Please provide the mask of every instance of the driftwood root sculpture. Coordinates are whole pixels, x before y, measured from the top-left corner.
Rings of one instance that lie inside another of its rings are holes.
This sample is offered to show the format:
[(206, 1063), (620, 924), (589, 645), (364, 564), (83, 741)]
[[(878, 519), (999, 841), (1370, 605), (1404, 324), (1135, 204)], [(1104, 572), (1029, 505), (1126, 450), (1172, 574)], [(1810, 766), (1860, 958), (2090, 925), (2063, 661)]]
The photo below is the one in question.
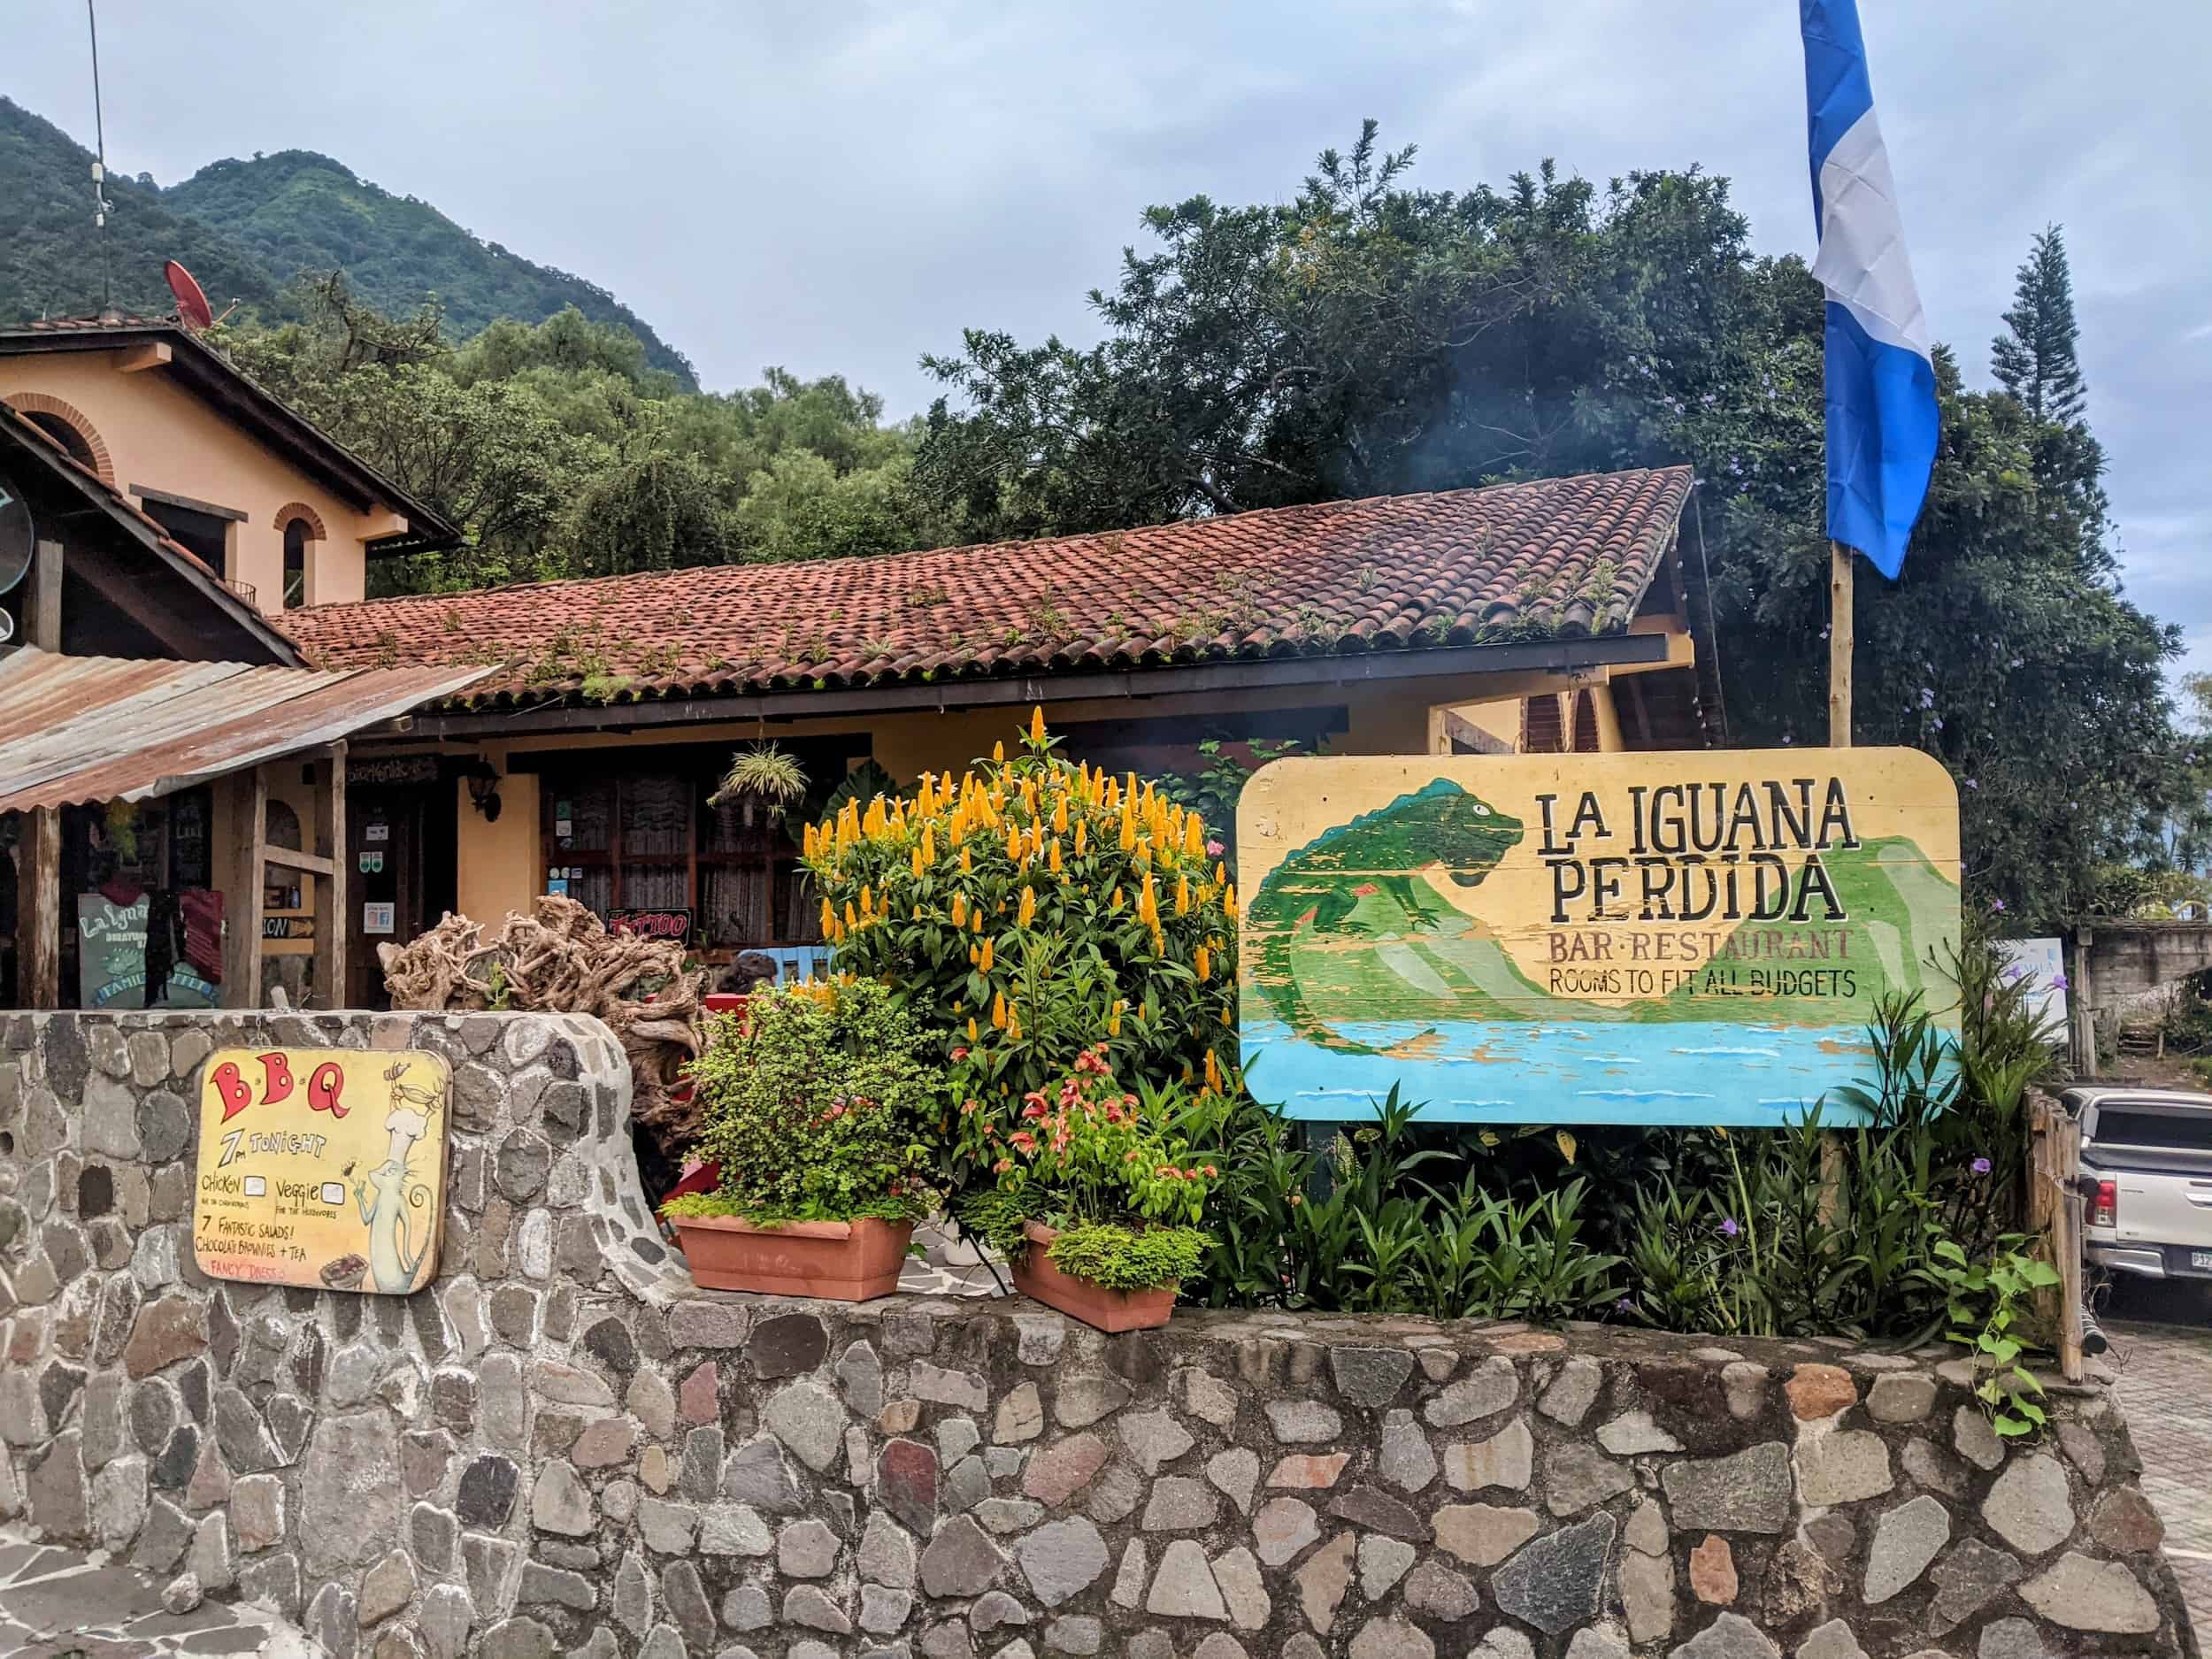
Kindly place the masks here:
[(695, 1105), (670, 1098), (680, 1067), (703, 1050), (702, 974), (686, 972), (680, 944), (610, 932), (590, 909), (565, 896), (542, 895), (529, 914), (510, 912), (499, 932), (487, 940), (481, 924), (448, 912), (437, 926), (403, 946), (385, 942), (377, 948), (393, 1007), (397, 1010), (543, 1011), (588, 1014), (610, 1025), (629, 1057), (634, 1079), (633, 1114), (671, 1158), (695, 1138), (700, 1126)]

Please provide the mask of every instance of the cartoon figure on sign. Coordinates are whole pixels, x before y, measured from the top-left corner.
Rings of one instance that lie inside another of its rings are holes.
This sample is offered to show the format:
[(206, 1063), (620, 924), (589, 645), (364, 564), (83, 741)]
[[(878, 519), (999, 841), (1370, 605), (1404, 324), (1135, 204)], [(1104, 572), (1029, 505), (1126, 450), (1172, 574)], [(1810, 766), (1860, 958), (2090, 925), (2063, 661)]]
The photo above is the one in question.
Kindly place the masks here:
[(429, 1117), (439, 1102), (437, 1094), (403, 1082), (409, 1064), (402, 1060), (383, 1073), (390, 1088), (391, 1110), (384, 1124), (390, 1136), (386, 1159), (352, 1185), (357, 1204), (371, 1234), (368, 1271), (377, 1291), (401, 1295), (411, 1289), (433, 1231), (426, 1225), (420, 1241), (410, 1251), (409, 1210), (421, 1209), (429, 1197), (429, 1186), (413, 1176), (409, 1164), (412, 1148), (427, 1135)]

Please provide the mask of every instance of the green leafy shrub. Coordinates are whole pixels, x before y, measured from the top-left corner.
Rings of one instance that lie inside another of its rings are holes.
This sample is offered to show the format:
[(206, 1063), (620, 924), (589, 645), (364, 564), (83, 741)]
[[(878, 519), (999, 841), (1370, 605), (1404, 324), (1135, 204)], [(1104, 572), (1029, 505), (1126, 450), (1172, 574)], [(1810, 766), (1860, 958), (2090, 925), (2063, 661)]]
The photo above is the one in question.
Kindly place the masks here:
[(841, 970), (884, 981), (945, 1058), (960, 1064), (965, 1094), (1003, 1131), (1021, 1097), (1063, 1078), (1079, 1056), (1103, 1041), (1118, 1071), (1161, 1081), (1219, 1081), (1235, 1063), (1236, 895), (1203, 820), (1134, 775), (1116, 778), (1059, 757), (1038, 715), (1013, 759), (979, 761), (962, 777), (926, 777), (912, 795), (847, 800), (835, 818), (803, 833), (805, 864), (823, 900), (822, 923)]
[[(1479, 1133), (1425, 1145), (1418, 1109), (1392, 1092), (1371, 1122), (1348, 1126), (1318, 1148), (1301, 1144), (1305, 1129), (1240, 1089), (1200, 1092), (1185, 1107), (1188, 1138), (1213, 1148), (1219, 1170), (1209, 1213), (1212, 1240), (1193, 1294), (1212, 1305), (1418, 1314), (1439, 1317), (1518, 1317), (1548, 1322), (1592, 1315), (1618, 1300), (1620, 1259), (1585, 1241), (1585, 1183), (1514, 1194)], [(1457, 1164), (1457, 1186), (1440, 1187), (1423, 1175)]]
[(1136, 1289), (1180, 1282), (1195, 1271), (1210, 1240), (1200, 1229), (1217, 1165), (1196, 1157), (1177, 1128), (1179, 1091), (1149, 1084), (1127, 1093), (1114, 1079), (1102, 1042), (1079, 1055), (1064, 1077), (1024, 1096), (1015, 1127), (1003, 1131), (973, 1097), (961, 1102), (963, 1133), (973, 1139), (973, 1162), (988, 1169), (996, 1187), (963, 1207), (964, 1225), (1009, 1256), (1028, 1248), (1024, 1225), (1033, 1219), (1057, 1231), (1048, 1256), (1064, 1271), (1111, 1289)]
[(1974, 1263), (1955, 1244), (1941, 1243), (1923, 1270), (1923, 1277), (1944, 1296), (1948, 1325), (1947, 1338), (1970, 1349), (1976, 1397), (1997, 1433), (2009, 1438), (2033, 1435), (2045, 1425), (2047, 1415), (2039, 1402), (2043, 1384), (2019, 1362), (2032, 1348), (2024, 1330), (2025, 1303), (2038, 1293), (2062, 1283), (2056, 1269), (2024, 1253), (2029, 1240), (2018, 1234), (2008, 1234), (1986, 1263)]
[(1138, 1291), (1185, 1281), (1196, 1273), (1206, 1246), (1204, 1235), (1189, 1227), (1132, 1228), (1115, 1225), (1084, 1225), (1063, 1231), (1054, 1239), (1047, 1254), (1055, 1265), (1066, 1274), (1110, 1290)]
[(933, 1152), (926, 1133), (941, 1096), (942, 1071), (927, 1057), (929, 1044), (882, 986), (865, 979), (756, 991), (742, 1018), (726, 1015), (716, 1021), (706, 1052), (687, 1070), (699, 1093), (706, 1125), (695, 1150), (721, 1167), (718, 1190), (671, 1202), (670, 1214), (737, 1215), (751, 1221), (915, 1219), (930, 1212), (935, 1195), (928, 1178)]

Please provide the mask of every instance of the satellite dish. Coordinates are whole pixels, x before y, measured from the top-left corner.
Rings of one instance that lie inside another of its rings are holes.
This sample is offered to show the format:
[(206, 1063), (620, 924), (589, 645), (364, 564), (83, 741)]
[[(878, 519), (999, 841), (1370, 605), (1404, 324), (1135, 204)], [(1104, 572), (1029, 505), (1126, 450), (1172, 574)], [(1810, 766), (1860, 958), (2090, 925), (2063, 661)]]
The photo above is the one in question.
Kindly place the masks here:
[(165, 265), (165, 278), (176, 300), (180, 321), (188, 328), (196, 332), (211, 326), (214, 319), (211, 306), (198, 283), (180, 263), (171, 259)]
[(9, 592), (19, 584), (31, 567), (35, 546), (35, 529), (28, 506), (8, 476), (0, 472), (0, 593)]

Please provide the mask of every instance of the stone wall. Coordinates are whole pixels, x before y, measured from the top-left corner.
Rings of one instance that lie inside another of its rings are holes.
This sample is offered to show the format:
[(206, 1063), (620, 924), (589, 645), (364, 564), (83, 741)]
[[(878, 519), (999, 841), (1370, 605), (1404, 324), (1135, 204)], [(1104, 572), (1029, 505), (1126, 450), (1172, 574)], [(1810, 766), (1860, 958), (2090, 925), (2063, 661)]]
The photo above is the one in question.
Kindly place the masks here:
[[(268, 1602), (342, 1655), (819, 1659), (842, 1655), (1342, 1659), (1775, 1659), (2195, 1654), (2123, 1423), (2099, 1388), (2056, 1399), (2055, 1433), (2032, 1448), (2001, 1445), (1939, 1356), (1897, 1356), (1839, 1344), (1709, 1344), (1624, 1332), (1186, 1312), (1164, 1332), (1107, 1339), (1032, 1304), (893, 1299), (857, 1308), (699, 1293), (650, 1228), (624, 1141), (627, 1078), (603, 1027), (541, 1016), (55, 1016), (9, 1020), (0, 1056), (0, 1524), (96, 1544), (191, 1593)], [(407, 1300), (212, 1284), (189, 1259), (194, 1071), (211, 1047), (236, 1042), (435, 1048), (456, 1062), (451, 1204), (437, 1284)]]

